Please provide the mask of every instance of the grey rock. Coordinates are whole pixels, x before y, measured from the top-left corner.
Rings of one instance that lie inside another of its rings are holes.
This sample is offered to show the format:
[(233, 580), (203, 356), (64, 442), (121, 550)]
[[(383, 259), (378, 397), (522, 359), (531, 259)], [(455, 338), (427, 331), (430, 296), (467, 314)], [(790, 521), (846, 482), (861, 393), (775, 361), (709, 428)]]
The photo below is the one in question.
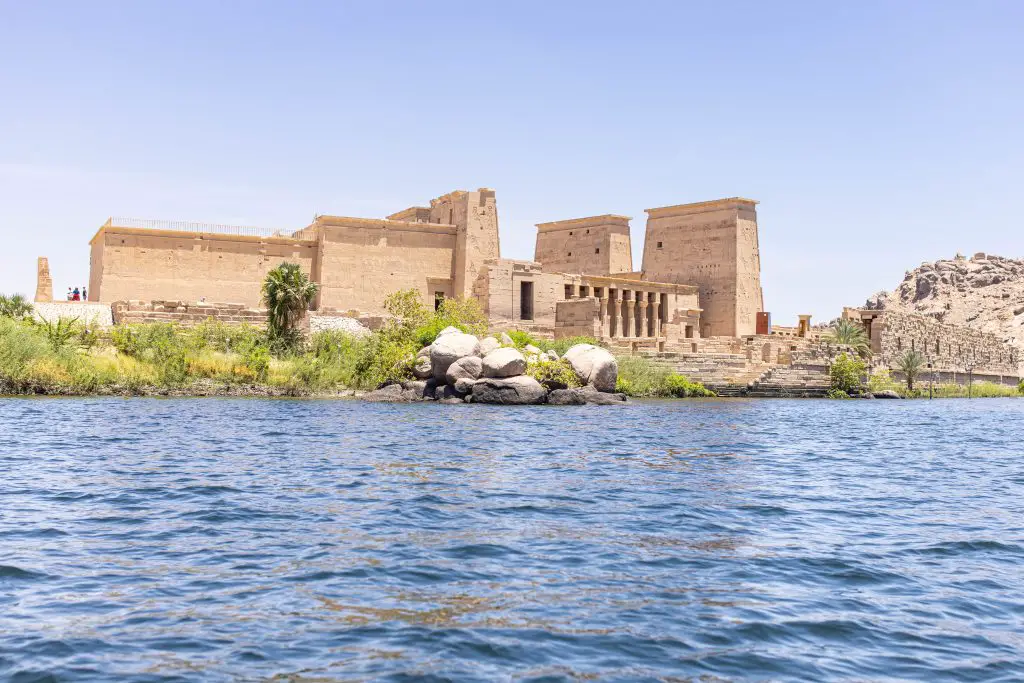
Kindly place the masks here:
[(413, 374), (416, 378), (424, 380), (433, 376), (433, 366), (428, 350), (428, 355), (422, 356), (418, 356), (415, 361), (413, 367)]
[(483, 357), (495, 350), (501, 347), (501, 343), (494, 336), (489, 336), (480, 340), (479, 356)]
[(389, 384), (378, 389), (367, 393), (362, 396), (363, 400), (371, 402), (406, 402), (412, 400), (405, 395), (405, 391), (401, 384)]
[(509, 377), (523, 374), (526, 369), (526, 360), (520, 352), (513, 348), (501, 348), (490, 353), (482, 360), (482, 377), (497, 378)]
[(526, 355), (539, 355), (543, 353), (541, 349), (531, 344), (527, 344), (523, 349)]
[(445, 378), (448, 385), (455, 385), (458, 380), (463, 379), (468, 379), (475, 380), (481, 376), (483, 362), (480, 357), (474, 356), (467, 356), (459, 359), (450, 365), (446, 373)]
[(554, 405), (583, 405), (587, 403), (586, 399), (581, 392), (575, 389), (556, 389), (551, 391), (548, 396), (548, 403)]
[(547, 395), (546, 391), (533, 377), (523, 376), (516, 376), (502, 379), (496, 378), (487, 378), (479, 380), (474, 384), (472, 394), (474, 403), (503, 404), (537, 404), (545, 402)]
[(514, 342), (510, 336), (506, 333), (502, 332), (500, 336), (500, 341), (503, 346), (514, 346)]
[(434, 398), (441, 402), (455, 402), (462, 403), (463, 401), (464, 393), (459, 391), (454, 387), (448, 384), (439, 386), (435, 389)]
[(448, 369), (453, 363), (461, 358), (476, 355), (480, 346), (477, 337), (456, 331), (439, 336), (431, 346), (430, 357), (432, 368), (433, 377), (440, 381), (444, 381)]
[(585, 384), (592, 386), (601, 391), (610, 392), (614, 391), (616, 385), (618, 368), (616, 358), (605, 349), (588, 344), (577, 344), (567, 350), (563, 358), (568, 361), (576, 373)]
[(622, 405), (627, 402), (626, 395), (619, 393), (600, 392), (592, 387), (583, 387), (585, 388), (559, 389), (551, 391), (548, 396), (548, 403), (556, 405), (581, 405), (585, 404), (602, 405)]
[(892, 390), (883, 390), (885, 391), (874, 392), (874, 397), (877, 399), (902, 399), (902, 397), (896, 392)]
[(461, 378), (454, 382), (454, 386), (455, 390), (464, 394), (470, 393), (474, 384), (476, 383), (477, 379)]
[(463, 332), (456, 327), (452, 326), (448, 326), (440, 331), (436, 336), (435, 341), (443, 336), (454, 333), (461, 333)]

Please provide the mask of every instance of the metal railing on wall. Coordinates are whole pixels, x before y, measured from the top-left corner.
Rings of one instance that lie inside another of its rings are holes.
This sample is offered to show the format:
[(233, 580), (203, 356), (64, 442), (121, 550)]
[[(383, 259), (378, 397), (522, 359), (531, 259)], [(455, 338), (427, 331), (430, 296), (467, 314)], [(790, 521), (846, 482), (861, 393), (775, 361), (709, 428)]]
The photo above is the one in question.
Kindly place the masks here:
[(248, 226), (239, 226), (183, 221), (172, 221), (123, 217), (110, 217), (103, 227), (118, 227), (140, 229), (176, 231), (194, 233), (205, 233), (257, 237), (291, 237), (291, 232)]

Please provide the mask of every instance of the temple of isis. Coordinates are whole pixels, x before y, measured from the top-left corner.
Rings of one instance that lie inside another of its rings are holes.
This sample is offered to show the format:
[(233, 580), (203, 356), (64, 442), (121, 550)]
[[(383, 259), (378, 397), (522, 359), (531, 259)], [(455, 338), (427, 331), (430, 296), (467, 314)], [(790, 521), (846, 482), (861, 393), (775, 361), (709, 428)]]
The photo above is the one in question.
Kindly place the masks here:
[[(827, 331), (813, 327), (807, 314), (793, 327), (773, 326), (763, 301), (756, 201), (738, 197), (648, 209), (641, 268), (633, 263), (629, 217), (611, 214), (538, 223), (533, 261), (501, 258), (495, 191), (485, 189), (456, 191), (380, 219), (321, 215), (307, 226), (291, 232), (191, 223), (109, 218), (91, 239), (89, 300), (108, 322), (174, 321), (189, 324), (210, 318), (258, 324), (266, 318), (260, 309), (261, 287), (266, 273), (283, 262), (296, 262), (321, 288), (308, 316), (311, 329), (325, 329), (352, 317), (372, 326), (384, 317), (384, 297), (399, 290), (417, 290), (428, 305), (449, 297), (477, 299), (494, 330), (521, 329), (546, 337), (592, 336), (618, 351), (648, 355), (726, 395), (736, 392), (751, 395), (819, 395), (828, 390), (827, 365), (838, 350), (829, 344)], [(921, 347), (934, 356), (935, 366), (955, 378), (968, 363), (976, 377), (1011, 384), (1019, 374), (1020, 352), (992, 336), (966, 328), (947, 329), (924, 320), (848, 309), (843, 315), (864, 325), (879, 359), (892, 369), (897, 349)], [(46, 259), (40, 259), (37, 312), (65, 306), (45, 303), (53, 293)]]
[(475, 297), (495, 327), (511, 327), (551, 334), (569, 326), (605, 339), (624, 338), (672, 342), (678, 339), (753, 334), (762, 303), (755, 201), (737, 198), (648, 209), (647, 244), (640, 270), (633, 268), (628, 216), (607, 215), (539, 223), (533, 262), (501, 258), (495, 191), (456, 191), (380, 219), (321, 215), (310, 225), (289, 234), (262, 234), (250, 228), (110, 219), (91, 239), (90, 299), (106, 303), (129, 300), (163, 300), (235, 302), (257, 307), (265, 274), (283, 261), (297, 262), (321, 288), (313, 310), (365, 316), (381, 315), (384, 296), (398, 290), (417, 289), (428, 304), (444, 297)]

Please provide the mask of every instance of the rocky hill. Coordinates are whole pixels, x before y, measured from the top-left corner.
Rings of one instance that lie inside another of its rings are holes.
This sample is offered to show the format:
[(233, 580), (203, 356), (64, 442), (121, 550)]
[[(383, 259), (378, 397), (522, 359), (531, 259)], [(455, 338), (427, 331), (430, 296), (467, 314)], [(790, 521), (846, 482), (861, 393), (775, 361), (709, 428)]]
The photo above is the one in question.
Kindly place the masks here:
[(979, 253), (968, 259), (960, 255), (953, 259), (926, 263), (907, 273), (902, 283), (892, 292), (880, 292), (869, 299), (864, 307), (874, 309), (888, 309), (927, 315), (945, 323), (963, 325), (1000, 335), (1004, 340), (1024, 348), (1024, 261)]

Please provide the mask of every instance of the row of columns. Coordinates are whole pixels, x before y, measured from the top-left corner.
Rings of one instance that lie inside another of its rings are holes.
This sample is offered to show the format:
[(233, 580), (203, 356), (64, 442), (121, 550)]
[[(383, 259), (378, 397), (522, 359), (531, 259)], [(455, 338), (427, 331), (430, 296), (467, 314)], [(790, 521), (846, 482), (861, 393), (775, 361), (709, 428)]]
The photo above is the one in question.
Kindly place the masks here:
[(603, 336), (607, 338), (651, 338), (662, 337), (665, 333), (662, 315), (660, 294), (631, 290), (606, 290), (602, 291), (600, 301), (600, 317)]

